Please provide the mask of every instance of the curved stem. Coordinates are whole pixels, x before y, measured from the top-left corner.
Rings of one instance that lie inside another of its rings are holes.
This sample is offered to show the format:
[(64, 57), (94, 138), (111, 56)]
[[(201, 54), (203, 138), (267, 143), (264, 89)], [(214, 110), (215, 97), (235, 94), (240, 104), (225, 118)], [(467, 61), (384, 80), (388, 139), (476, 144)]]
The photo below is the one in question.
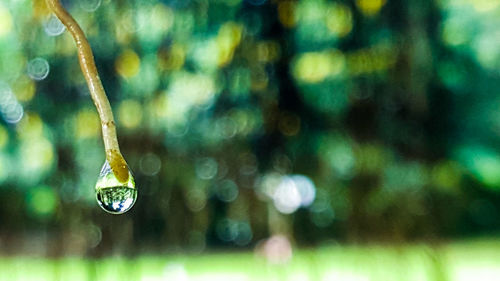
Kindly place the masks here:
[(97, 71), (92, 50), (84, 33), (76, 21), (65, 9), (58, 0), (46, 0), (47, 6), (59, 19), (66, 27), (73, 37), (77, 47), (80, 66), (83, 74), (87, 82), (91, 96), (97, 109), (101, 122), (103, 138), (106, 153), (106, 157), (114, 174), (120, 182), (127, 182), (129, 174), (126, 162), (121, 154), (118, 143), (113, 115), (110, 104), (108, 100)]

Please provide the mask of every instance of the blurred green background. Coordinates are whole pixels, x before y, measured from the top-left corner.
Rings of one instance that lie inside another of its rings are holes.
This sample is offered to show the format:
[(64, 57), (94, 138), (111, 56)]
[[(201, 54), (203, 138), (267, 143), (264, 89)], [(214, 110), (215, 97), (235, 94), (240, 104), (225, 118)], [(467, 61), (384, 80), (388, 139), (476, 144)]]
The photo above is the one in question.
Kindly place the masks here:
[(100, 74), (114, 111), (122, 152), (134, 173), (139, 193), (135, 207), (123, 216), (105, 214), (96, 204), (94, 186), (104, 159), (99, 120), (77, 61), (75, 44), (63, 25), (47, 11), (44, 0), (1, 0), (0, 15), (0, 280), (425, 280), (500, 280), (500, 141), (500, 0), (357, 0), (353, 1), (203, 0), (87, 0), (63, 1), (88, 36)]

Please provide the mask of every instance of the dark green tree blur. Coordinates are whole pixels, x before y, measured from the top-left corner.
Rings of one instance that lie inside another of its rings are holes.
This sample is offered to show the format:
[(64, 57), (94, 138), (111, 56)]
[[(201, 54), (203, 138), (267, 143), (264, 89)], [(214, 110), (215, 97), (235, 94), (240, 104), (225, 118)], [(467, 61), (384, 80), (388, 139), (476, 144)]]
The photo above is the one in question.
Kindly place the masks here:
[(135, 207), (123, 216), (106, 215), (96, 204), (94, 187), (104, 156), (99, 120), (80, 69), (73, 40), (62, 24), (48, 13), (43, 0), (5, 0), (0, 5), (0, 254), (31, 252), (53, 255), (76, 254), (98, 256), (112, 253), (135, 254), (147, 252), (182, 251), (199, 252), (212, 249), (254, 247), (262, 240), (277, 234), (287, 237), (294, 245), (309, 246), (334, 241), (340, 242), (433, 240), (500, 234), (500, 111), (500, 2), (487, 0), (449, 0), (427, 1), (358, 0), (354, 1), (202, 0), (122, 1), (98, 0), (63, 1), (88, 36), (100, 74), (114, 111), (122, 152), (135, 174), (139, 195)]

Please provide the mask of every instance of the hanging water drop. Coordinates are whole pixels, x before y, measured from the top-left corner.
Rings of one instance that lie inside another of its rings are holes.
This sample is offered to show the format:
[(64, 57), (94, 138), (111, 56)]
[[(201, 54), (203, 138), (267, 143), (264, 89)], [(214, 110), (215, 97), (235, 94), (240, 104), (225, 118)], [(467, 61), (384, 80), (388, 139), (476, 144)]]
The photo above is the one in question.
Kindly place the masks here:
[(96, 184), (96, 197), (101, 208), (107, 212), (114, 214), (122, 214), (128, 211), (135, 203), (137, 196), (137, 190), (135, 187), (135, 181), (129, 169), (129, 174), (127, 182), (120, 182), (113, 172), (107, 160), (102, 168)]

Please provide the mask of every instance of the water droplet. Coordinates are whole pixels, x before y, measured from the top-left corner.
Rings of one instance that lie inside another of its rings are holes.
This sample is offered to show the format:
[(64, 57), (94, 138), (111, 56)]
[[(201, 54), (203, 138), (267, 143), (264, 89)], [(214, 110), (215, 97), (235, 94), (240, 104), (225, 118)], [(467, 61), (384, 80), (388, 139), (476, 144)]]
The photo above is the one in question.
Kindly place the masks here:
[(128, 211), (135, 203), (137, 196), (137, 190), (135, 187), (135, 181), (129, 169), (129, 174), (128, 181), (124, 183), (120, 182), (113, 173), (108, 161), (106, 161), (103, 166), (96, 184), (96, 197), (101, 208), (107, 212), (114, 214), (122, 214)]

